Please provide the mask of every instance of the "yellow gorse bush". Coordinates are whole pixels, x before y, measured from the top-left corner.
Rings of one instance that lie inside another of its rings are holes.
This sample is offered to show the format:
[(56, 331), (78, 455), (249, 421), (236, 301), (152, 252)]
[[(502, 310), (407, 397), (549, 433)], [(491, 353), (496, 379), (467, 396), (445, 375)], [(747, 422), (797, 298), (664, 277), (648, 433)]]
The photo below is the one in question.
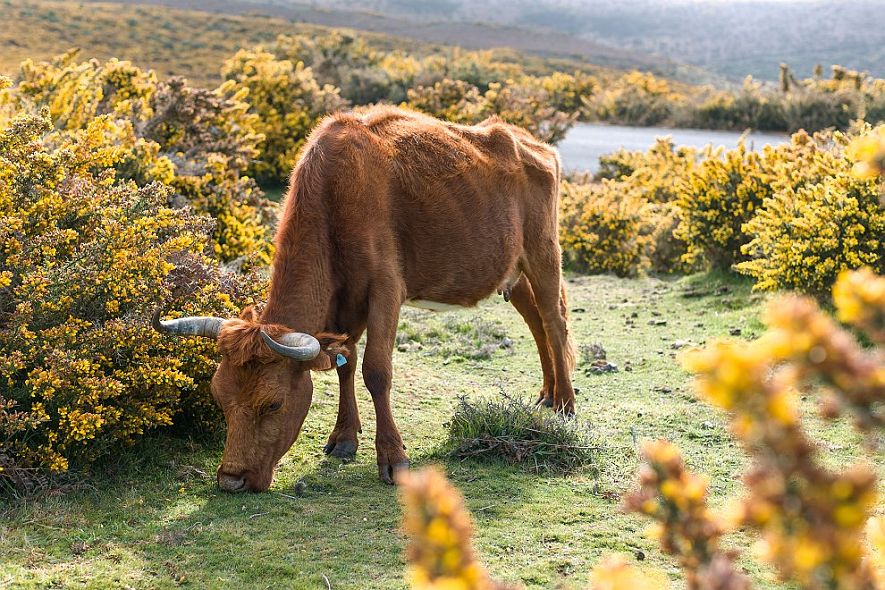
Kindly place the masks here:
[(824, 469), (816, 460), (814, 446), (801, 429), (793, 391), (803, 381), (816, 380), (826, 387), (823, 408), (829, 417), (847, 408), (863, 430), (884, 425), (880, 404), (885, 397), (885, 374), (880, 351), (865, 352), (807, 299), (788, 298), (770, 308), (767, 320), (771, 330), (758, 342), (749, 345), (725, 344), (687, 358), (687, 368), (699, 373), (699, 387), (707, 399), (733, 412), (733, 431), (758, 461), (747, 479), (750, 494), (737, 514), (739, 522), (758, 528), (763, 536), (765, 556), (786, 576), (809, 588), (848, 588), (869, 587), (871, 574), (863, 559), (862, 530), (876, 497), (875, 479), (867, 467), (856, 466), (838, 474)]
[[(772, 303), (765, 318), (770, 330), (753, 343), (721, 342), (684, 356), (685, 367), (696, 374), (699, 393), (708, 401), (730, 412), (731, 430), (753, 459), (753, 467), (746, 475), (747, 494), (736, 505), (727, 522), (732, 527), (749, 527), (760, 531), (762, 557), (775, 566), (783, 578), (809, 590), (875, 588), (881, 587), (881, 519), (869, 518), (877, 497), (875, 476), (869, 468), (859, 464), (838, 472), (828, 469), (818, 460), (816, 447), (802, 429), (795, 391), (807, 384), (816, 384), (823, 392), (822, 411), (827, 418), (848, 411), (862, 432), (885, 429), (885, 359), (880, 349), (865, 350), (808, 298), (788, 297)], [(747, 583), (726, 566), (732, 558), (712, 545), (726, 521), (708, 516), (703, 479), (685, 472), (677, 449), (666, 442), (647, 446), (641, 489), (626, 500), (629, 508), (656, 518), (663, 550), (678, 556), (688, 575), (690, 588), (747, 588)], [(861, 328), (880, 325), (885, 309), (885, 279), (864, 270), (840, 275), (834, 298), (839, 316)], [(720, 561), (703, 583), (698, 580), (699, 564), (705, 564)], [(881, 334), (874, 331), (870, 335), (881, 345)]]
[(284, 185), (296, 160), (296, 156), (308, 134), (322, 116), (339, 110), (348, 104), (339, 95), (338, 89), (329, 85), (320, 86), (314, 78), (311, 69), (304, 67), (304, 63), (277, 59), (273, 54), (259, 47), (253, 50), (241, 50), (227, 60), (222, 69), (222, 76), (244, 92), (244, 96), (250, 107), (250, 112), (256, 115), (254, 129), (264, 137), (259, 146), (260, 156), (252, 161), (250, 168), (259, 180)]
[(849, 133), (825, 132), (811, 136), (801, 131), (794, 134), (788, 144), (766, 147), (761, 153), (750, 151), (743, 141), (734, 150), (678, 149), (664, 137), (646, 152), (619, 151), (602, 158), (597, 181), (585, 184), (563, 183), (561, 238), (566, 260), (575, 268), (587, 272), (613, 272), (624, 276), (647, 269), (657, 272), (674, 272), (706, 267), (737, 270), (753, 277), (759, 290), (797, 290), (826, 300), (839, 272), (869, 266), (876, 272), (885, 272), (885, 213), (880, 200), (881, 179), (869, 175), (872, 166), (859, 178), (857, 163), (875, 159), (873, 145), (881, 132), (861, 125)]
[(243, 100), (248, 92), (229, 82), (212, 91), (192, 88), (178, 77), (160, 83), (154, 74), (121, 60), (76, 62), (77, 52), (72, 51), (45, 62), (23, 62), (16, 84), (0, 94), (0, 129), (22, 110), (35, 114), (45, 107), (53, 124), (48, 141), (59, 146), (70, 140), (92, 159), (87, 164), (96, 170), (113, 166), (117, 178), (132, 179), (140, 185), (156, 181), (168, 187), (168, 200), (175, 206), (190, 205), (199, 213), (215, 218), (213, 253), (225, 262), (246, 260), (253, 265), (268, 265), (272, 251), (271, 237), (275, 211), (253, 180), (244, 174), (249, 164), (258, 154), (258, 144), (264, 137), (255, 131), (256, 116), (248, 112), (250, 106)]
[(648, 238), (643, 233), (642, 200), (633, 193), (624, 191), (622, 184), (612, 180), (603, 180), (601, 184), (595, 185), (573, 183), (566, 181), (561, 182), (560, 205), (560, 241), (566, 266), (580, 272), (601, 273), (611, 273), (622, 276), (634, 275), (645, 263), (644, 257)]
[(885, 272), (885, 210), (880, 205), (878, 188), (874, 179), (862, 179), (851, 173), (855, 162), (847, 156), (845, 148), (848, 138), (840, 132), (819, 134), (812, 138), (802, 131), (794, 135), (790, 144), (766, 149), (763, 156), (772, 193), (762, 204), (756, 215), (742, 226), (748, 240), (740, 249), (751, 259), (737, 265), (737, 270), (755, 277), (757, 290), (789, 289), (802, 291), (823, 298), (830, 290), (841, 270), (871, 266), (878, 272)]
[(400, 499), (404, 509), (403, 529), (409, 540), (407, 555), (410, 565), (407, 575), (410, 586), (413, 590), (502, 590), (506, 588), (490, 581), (483, 567), (475, 558), (471, 544), (472, 525), (460, 495), (437, 469), (427, 468), (420, 471), (402, 474), (398, 480), (400, 487)]
[(880, 343), (885, 342), (885, 281), (867, 268), (853, 272), (843, 272), (833, 289), (833, 298), (837, 311), (837, 316), (840, 321), (852, 325), (868, 334), (873, 340)]
[(672, 118), (676, 110), (682, 107), (685, 97), (674, 91), (668, 81), (643, 72), (633, 71), (604, 86), (599, 93), (585, 100), (585, 105), (598, 119), (619, 123), (649, 126), (658, 125)]
[(251, 301), (260, 290), (260, 280), (224, 273), (205, 255), (214, 221), (189, 209), (172, 209), (169, 204), (172, 187), (158, 181), (139, 186), (119, 174), (133, 159), (131, 127), (104, 114), (71, 133), (54, 132), (48, 107), (38, 115), (22, 113), (0, 131), (0, 381), (0, 477), (15, 480), (17, 471), (32, 466), (57, 471), (81, 466), (155, 427), (168, 425), (184, 411), (197, 423), (216, 417), (207, 384), (216, 364), (214, 343), (190, 339), (167, 339), (151, 331), (147, 321), (153, 306), (165, 301), (182, 311), (225, 314), (236, 312), (237, 303)]
[(848, 151), (850, 156), (855, 162), (853, 169), (854, 174), (861, 178), (875, 178), (885, 175), (885, 123), (872, 130), (868, 133), (856, 138), (850, 145)]
[(686, 574), (687, 587), (691, 590), (704, 590), (708, 588), (720, 588), (724, 590), (738, 590), (750, 587), (747, 578), (736, 571), (733, 563), (734, 555), (719, 549), (719, 541), (724, 531), (721, 523), (710, 512), (707, 506), (708, 479), (685, 470), (681, 455), (675, 446), (664, 441), (645, 444), (643, 451), (645, 462), (640, 472), (640, 489), (626, 498), (627, 508), (651, 517), (659, 524), (651, 533), (659, 539), (663, 552), (677, 557)]
[(669, 137), (657, 138), (654, 145), (645, 153), (620, 150), (601, 158), (599, 177), (618, 182), (610, 187), (610, 191), (634, 195), (633, 201), (638, 204), (642, 226), (640, 232), (643, 243), (643, 257), (637, 270), (645, 267), (655, 272), (668, 273), (688, 270), (692, 267), (683, 260), (687, 245), (675, 232), (682, 219), (682, 212), (676, 202), (678, 197), (682, 179), (687, 177), (696, 166), (697, 152), (691, 148), (677, 148)]
[(770, 195), (772, 190), (764, 174), (762, 155), (750, 150), (743, 141), (736, 149), (723, 152), (707, 148), (702, 154), (702, 160), (679, 185), (677, 202), (682, 212), (682, 219), (674, 234), (688, 245), (683, 259), (691, 265), (703, 259), (715, 268), (727, 269), (741, 260), (741, 247), (747, 240), (741, 227), (755, 215), (765, 199)]

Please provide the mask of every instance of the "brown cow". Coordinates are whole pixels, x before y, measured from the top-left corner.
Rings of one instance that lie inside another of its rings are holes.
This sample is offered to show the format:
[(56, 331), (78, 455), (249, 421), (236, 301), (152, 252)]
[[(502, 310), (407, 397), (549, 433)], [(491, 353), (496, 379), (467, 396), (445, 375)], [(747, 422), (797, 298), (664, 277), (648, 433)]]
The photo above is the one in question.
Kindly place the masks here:
[(574, 393), (570, 379), (575, 357), (568, 333), (558, 234), (558, 193), (560, 169), (557, 153), (522, 129), (492, 118), (472, 127), (452, 124), (399, 108), (374, 108), (360, 114), (348, 113), (328, 117), (313, 132), (294, 171), (277, 236), (269, 298), (260, 316), (249, 307), (237, 319), (187, 318), (153, 323), (161, 331), (216, 337), (223, 358), (212, 381), (212, 393), (226, 415), (227, 437), (217, 480), (222, 490), (267, 490), (276, 464), (297, 438), (312, 400), (311, 371), (337, 368), (340, 384), (338, 416), (324, 452), (343, 458), (356, 452), (361, 427), (354, 389), (358, 342), (365, 330), (367, 334), (362, 376), (374, 403), (377, 424), (376, 445), (379, 476), (390, 484), (396, 469), (409, 465), (390, 405), (392, 355), (400, 307), (410, 303), (420, 307), (473, 306), (498, 290), (508, 298), (528, 323), (538, 348), (543, 374), (539, 403), (573, 414)]

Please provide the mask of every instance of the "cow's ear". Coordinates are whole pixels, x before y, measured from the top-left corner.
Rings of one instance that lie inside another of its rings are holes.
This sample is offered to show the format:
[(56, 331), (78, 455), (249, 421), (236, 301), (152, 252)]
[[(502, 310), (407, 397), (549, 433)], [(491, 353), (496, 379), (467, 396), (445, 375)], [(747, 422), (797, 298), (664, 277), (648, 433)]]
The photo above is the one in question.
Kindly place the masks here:
[(333, 369), (350, 362), (349, 352), (345, 344), (348, 339), (347, 335), (340, 334), (320, 333), (315, 335), (320, 344), (321, 348), (320, 354), (314, 359), (306, 363), (311, 370), (323, 371)]
[(239, 319), (249, 322), (258, 322), (258, 315), (254, 307), (250, 305), (242, 309), (239, 315)]

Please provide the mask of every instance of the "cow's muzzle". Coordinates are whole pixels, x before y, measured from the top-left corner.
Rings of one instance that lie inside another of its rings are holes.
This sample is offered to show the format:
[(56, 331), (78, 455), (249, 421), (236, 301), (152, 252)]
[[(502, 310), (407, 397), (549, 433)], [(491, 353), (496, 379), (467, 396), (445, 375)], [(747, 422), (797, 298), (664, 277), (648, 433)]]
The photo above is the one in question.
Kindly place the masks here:
[(218, 486), (225, 492), (233, 493), (244, 492), (247, 488), (246, 478), (241, 475), (234, 475), (226, 473), (219, 473), (217, 477)]

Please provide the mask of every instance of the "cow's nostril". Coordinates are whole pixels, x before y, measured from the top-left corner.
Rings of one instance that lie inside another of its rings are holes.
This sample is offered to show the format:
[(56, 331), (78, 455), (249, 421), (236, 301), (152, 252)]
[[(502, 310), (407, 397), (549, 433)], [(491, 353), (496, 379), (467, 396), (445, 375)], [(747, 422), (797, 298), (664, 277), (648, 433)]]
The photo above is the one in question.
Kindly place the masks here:
[(224, 491), (234, 493), (244, 491), (246, 487), (246, 482), (244, 477), (242, 476), (226, 474), (222, 473), (217, 478), (219, 487)]

